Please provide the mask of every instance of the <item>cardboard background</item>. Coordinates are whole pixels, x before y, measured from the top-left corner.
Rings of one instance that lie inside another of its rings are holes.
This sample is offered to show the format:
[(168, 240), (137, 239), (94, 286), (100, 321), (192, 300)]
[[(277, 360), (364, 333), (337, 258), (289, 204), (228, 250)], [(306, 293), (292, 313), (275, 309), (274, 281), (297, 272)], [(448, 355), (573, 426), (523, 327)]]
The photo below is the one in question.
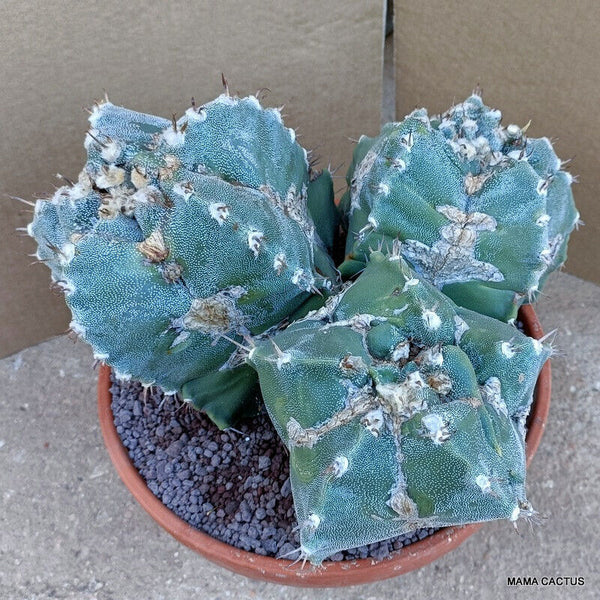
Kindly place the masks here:
[(347, 137), (377, 134), (381, 108), (383, 2), (379, 0), (306, 0), (302, 2), (256, 0), (211, 2), (174, 0), (168, 2), (143, 0), (88, 2), (73, 0), (4, 0), (0, 12), (0, 137), (2, 141), (0, 167), (0, 357), (67, 330), (70, 315), (61, 296), (49, 292), (49, 270), (43, 265), (28, 266), (35, 248), (33, 240), (15, 235), (15, 228), (25, 226), (32, 216), (21, 211), (29, 207), (6, 199), (6, 193), (28, 199), (51, 195), (57, 171), (70, 178), (76, 177), (84, 162), (83, 142), (88, 117), (82, 109), (107, 90), (113, 103), (170, 118), (172, 113), (183, 114), (193, 95), (199, 104), (221, 94), (221, 71), (225, 72), (232, 92), (251, 93), (265, 86), (272, 90), (263, 103), (269, 107), (285, 104), (286, 124), (297, 130), (300, 144), (322, 156), (322, 165), (345, 163), (339, 174), (347, 169), (353, 148)]
[(600, 94), (600, 3), (596, 0), (529, 0), (479, 0), (471, 4), (457, 0), (396, 0), (394, 34), (397, 118), (401, 118), (416, 107), (426, 106), (431, 113), (437, 113), (466, 98), (479, 83), (483, 89), (484, 102), (503, 111), (503, 123), (524, 125), (531, 119), (529, 137), (548, 137), (554, 140), (557, 154), (563, 160), (573, 158), (568, 170), (580, 180), (573, 188), (576, 204), (586, 225), (574, 232), (570, 240), (566, 271), (600, 283), (600, 253), (598, 249), (600, 234), (600, 214), (598, 210), (600, 137), (600, 122), (597, 117)]
[(300, 143), (321, 156), (323, 165), (344, 163), (338, 174), (345, 173), (353, 147), (348, 137), (377, 134), (381, 109), (388, 119), (392, 117), (390, 80), (395, 77), (396, 115), (399, 119), (418, 105), (436, 113), (467, 96), (477, 83), (483, 87), (485, 102), (504, 111), (504, 123), (526, 124), (531, 118), (530, 136), (551, 136), (561, 159), (573, 158), (569, 170), (580, 179), (573, 192), (585, 226), (572, 236), (566, 271), (600, 283), (600, 254), (595, 243), (600, 235), (600, 216), (595, 208), (598, 189), (596, 158), (600, 153), (600, 125), (594, 114), (600, 98), (600, 4), (594, 0), (556, 1), (482, 0), (467, 6), (459, 0), (395, 0), (393, 66), (388, 59), (385, 98), (382, 106), (383, 0), (307, 1), (302, 4), (290, 1), (229, 0), (221, 2), (179, 0), (80, 2), (74, 0), (5, 0), (0, 9), (0, 140), (0, 357), (67, 330), (70, 315), (61, 296), (48, 290), (49, 274), (43, 265), (29, 265), (35, 242), (14, 232), (31, 220), (25, 205), (5, 199), (7, 194), (29, 199), (52, 194), (56, 171), (75, 178), (84, 161), (83, 139), (88, 117), (81, 109), (108, 90), (112, 102), (167, 117), (185, 111), (192, 95), (201, 103), (221, 93), (220, 72), (225, 71), (231, 90), (246, 94), (265, 86), (271, 89), (263, 104), (270, 106), (286, 105), (286, 124), (297, 129)]

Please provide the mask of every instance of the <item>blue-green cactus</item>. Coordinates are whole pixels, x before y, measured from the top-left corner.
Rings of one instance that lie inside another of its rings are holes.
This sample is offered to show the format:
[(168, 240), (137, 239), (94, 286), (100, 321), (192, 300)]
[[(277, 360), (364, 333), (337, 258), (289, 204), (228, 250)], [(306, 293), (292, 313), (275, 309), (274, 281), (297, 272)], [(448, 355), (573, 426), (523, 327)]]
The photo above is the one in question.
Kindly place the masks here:
[(290, 451), (291, 483), (300, 530), (300, 554), (316, 564), (337, 551), (386, 539), (420, 528), (463, 524), (494, 519), (515, 519), (534, 513), (525, 495), (525, 423), (537, 377), (550, 352), (548, 346), (521, 333), (513, 326), (460, 307), (428, 283), (420, 279), (401, 258), (398, 241), (389, 255), (374, 251), (360, 277), (343, 292), (329, 298), (324, 307), (269, 338), (259, 340), (246, 359), (258, 372), (263, 395), (270, 417)]
[[(335, 285), (337, 274), (307, 209), (309, 189), (318, 190), (313, 209), (331, 213), (322, 203), (333, 203), (324, 190), (330, 180), (328, 172), (312, 182), (305, 150), (295, 142), (294, 131), (283, 126), (278, 109), (263, 109), (255, 97), (239, 98), (224, 94), (204, 106), (192, 106), (181, 119), (171, 121), (118, 107), (107, 101), (93, 107), (86, 144), (88, 160), (76, 184), (60, 188), (49, 201), (38, 201), (29, 232), (38, 242), (37, 257), (51, 268), (53, 280), (64, 289), (73, 317), (71, 328), (93, 346), (96, 357), (112, 365), (120, 377), (140, 379), (145, 385), (158, 384), (168, 393), (182, 392), (183, 397), (204, 410), (222, 427), (247, 410), (246, 400), (253, 397), (256, 379), (251, 369), (240, 362), (235, 344), (282, 321), (316, 295), (318, 299)], [(324, 222), (319, 227), (326, 233), (329, 226)]]
[(565, 262), (569, 235), (579, 219), (571, 193), (572, 176), (563, 170), (548, 138), (527, 139), (524, 128), (513, 125), (501, 127), (501, 111), (489, 109), (476, 93), (442, 115), (429, 118), (425, 109), (416, 110), (400, 123), (387, 123), (377, 138), (360, 137), (347, 178), (349, 187), (341, 205), (348, 221), (347, 258), (340, 270), (347, 277), (362, 269), (371, 249), (398, 239), (403, 241), (402, 255), (417, 271), (460, 305), (506, 321), (514, 318), (520, 305), (535, 298), (549, 274)]

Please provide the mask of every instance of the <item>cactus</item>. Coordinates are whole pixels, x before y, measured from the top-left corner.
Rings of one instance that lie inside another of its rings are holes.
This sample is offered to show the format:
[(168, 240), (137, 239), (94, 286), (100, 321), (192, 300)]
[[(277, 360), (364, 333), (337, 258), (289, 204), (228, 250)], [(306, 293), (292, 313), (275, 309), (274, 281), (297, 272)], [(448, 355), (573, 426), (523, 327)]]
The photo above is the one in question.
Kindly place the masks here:
[(339, 269), (347, 277), (362, 269), (371, 249), (400, 238), (404, 258), (423, 276), (460, 305), (506, 321), (514, 319), (521, 304), (535, 299), (549, 274), (565, 262), (568, 238), (579, 218), (573, 202), (571, 189), (572, 177), (562, 166), (547, 138), (528, 139), (525, 134), (527, 127), (500, 126), (501, 113), (484, 105), (479, 95), (475, 94), (442, 115), (429, 117), (424, 109), (416, 110), (400, 123), (387, 123), (377, 138), (360, 137), (347, 178), (349, 187), (341, 204), (350, 226), (346, 249), (347, 259)]
[[(294, 131), (283, 126), (279, 110), (261, 107), (256, 97), (234, 98), (227, 92), (203, 106), (192, 105), (180, 119), (171, 121), (118, 107), (107, 101), (95, 105), (90, 116), (91, 129), (86, 139), (87, 162), (76, 183), (59, 188), (50, 200), (38, 200), (28, 232), (38, 241), (37, 257), (51, 268), (53, 282), (63, 289), (73, 316), (71, 329), (94, 347), (95, 357), (111, 364), (119, 377), (140, 379), (145, 385), (158, 384), (169, 394), (180, 392), (187, 401), (205, 410), (221, 428), (251, 410), (257, 380), (253, 371), (243, 363), (235, 349), (245, 336), (256, 335), (302, 309), (303, 305), (315, 306), (332, 289), (338, 275), (307, 210), (309, 190), (314, 189), (313, 210), (331, 215), (330, 174), (315, 178), (309, 169), (306, 151), (296, 143)], [(320, 230), (325, 234), (334, 227), (320, 215)]]
[(496, 519), (516, 519), (534, 514), (525, 494), (525, 423), (537, 377), (550, 352), (548, 346), (521, 333), (513, 326), (460, 307), (413, 272), (401, 256), (400, 244), (396, 241), (390, 254), (373, 252), (362, 275), (342, 292), (329, 298), (325, 306), (271, 337), (258, 340), (246, 359), (257, 370), (267, 410), (290, 453), (292, 491), (300, 529), (300, 555), (316, 564), (337, 551), (376, 542), (423, 527), (437, 527)]

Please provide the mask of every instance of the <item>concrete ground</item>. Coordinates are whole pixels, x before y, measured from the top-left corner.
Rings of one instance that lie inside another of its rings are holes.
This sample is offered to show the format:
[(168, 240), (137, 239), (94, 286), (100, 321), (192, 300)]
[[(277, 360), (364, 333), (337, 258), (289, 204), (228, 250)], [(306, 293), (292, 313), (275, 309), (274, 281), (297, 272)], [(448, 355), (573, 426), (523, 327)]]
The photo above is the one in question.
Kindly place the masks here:
[[(553, 395), (547, 431), (529, 472), (529, 498), (544, 518), (541, 525), (517, 535), (509, 523), (491, 523), (453, 552), (421, 570), (394, 579), (351, 588), (315, 590), (292, 588), (249, 580), (216, 566), (179, 544), (152, 521), (125, 488), (114, 471), (103, 446), (96, 415), (96, 379), (89, 347), (61, 336), (0, 361), (3, 394), (0, 405), (0, 600), (43, 600), (52, 598), (115, 600), (191, 600), (310, 599), (374, 600), (378, 599), (499, 598), (590, 599), (600, 597), (600, 504), (599, 447), (600, 353), (600, 287), (565, 274), (554, 275), (537, 309), (546, 330), (559, 329), (556, 343), (559, 353), (553, 360)], [(584, 586), (508, 587), (507, 577), (585, 577)]]

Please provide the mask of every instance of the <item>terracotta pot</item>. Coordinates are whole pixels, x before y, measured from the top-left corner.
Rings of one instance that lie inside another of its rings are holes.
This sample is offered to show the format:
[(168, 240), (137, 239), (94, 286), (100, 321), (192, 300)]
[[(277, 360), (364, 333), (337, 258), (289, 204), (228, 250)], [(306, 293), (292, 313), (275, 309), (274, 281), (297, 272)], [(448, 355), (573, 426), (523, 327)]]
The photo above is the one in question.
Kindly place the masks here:
[[(99, 373), (98, 392), (98, 404), (100, 424), (105, 443), (116, 470), (127, 487), (142, 506), (159, 524), (178, 540), (216, 564), (248, 577), (282, 584), (307, 587), (339, 587), (366, 583), (393, 577), (419, 568), (437, 559), (458, 546), (482, 527), (482, 524), (443, 528), (431, 535), (392, 554), (390, 558), (375, 562), (370, 559), (324, 563), (322, 568), (306, 567), (302, 570), (298, 564), (290, 568), (290, 561), (263, 556), (241, 550), (213, 538), (189, 525), (170, 510), (152, 493), (134, 466), (116, 431), (111, 410), (110, 377), (110, 367), (102, 366)], [(548, 360), (540, 373), (534, 395), (534, 400), (528, 422), (526, 453), (528, 466), (535, 453), (542, 437), (550, 405), (551, 379), (550, 364)], [(544, 334), (532, 306), (524, 306), (519, 313), (527, 334), (538, 339)]]

